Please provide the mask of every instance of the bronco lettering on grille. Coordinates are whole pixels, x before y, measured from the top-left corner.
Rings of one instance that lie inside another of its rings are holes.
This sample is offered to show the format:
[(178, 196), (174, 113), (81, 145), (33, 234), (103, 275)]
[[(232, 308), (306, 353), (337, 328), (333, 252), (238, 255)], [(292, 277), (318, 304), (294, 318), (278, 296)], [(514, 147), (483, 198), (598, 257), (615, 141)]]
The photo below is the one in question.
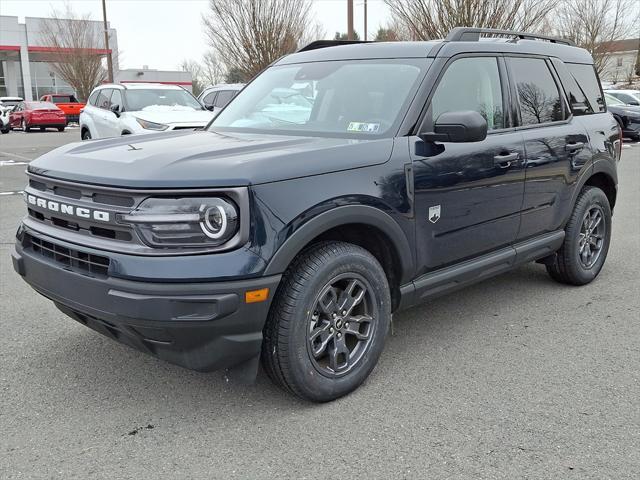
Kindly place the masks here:
[(43, 199), (30, 194), (27, 194), (27, 201), (29, 204), (37, 206), (53, 212), (57, 212), (86, 219), (91, 219), (104, 222), (108, 222), (110, 219), (110, 213), (108, 212), (80, 207), (55, 201)]

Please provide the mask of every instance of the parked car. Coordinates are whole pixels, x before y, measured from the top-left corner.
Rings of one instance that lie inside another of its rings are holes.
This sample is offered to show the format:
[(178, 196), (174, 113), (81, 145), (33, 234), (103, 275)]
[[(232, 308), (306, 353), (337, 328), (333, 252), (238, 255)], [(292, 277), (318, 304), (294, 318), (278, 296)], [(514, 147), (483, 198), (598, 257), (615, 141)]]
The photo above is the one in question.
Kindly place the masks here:
[(640, 106), (640, 91), (636, 90), (615, 90), (611, 89), (606, 91), (604, 92), (616, 98), (626, 105)]
[(198, 97), (198, 100), (209, 110), (216, 114), (224, 108), (237, 94), (244, 86), (244, 84), (219, 84), (217, 85), (208, 87), (204, 89)]
[(40, 101), (50, 102), (56, 104), (65, 114), (67, 124), (72, 123), (78, 123), (80, 113), (85, 104), (78, 101), (74, 95), (70, 94), (48, 94), (41, 97)]
[(17, 104), (9, 114), (9, 122), (12, 129), (19, 128), (28, 133), (33, 128), (39, 128), (42, 132), (47, 128), (55, 128), (61, 132), (65, 130), (66, 124), (66, 118), (63, 111), (54, 104), (49, 102), (31, 101), (24, 101)]
[(606, 93), (604, 94), (608, 110), (614, 115), (620, 126), (624, 137), (640, 141), (640, 107), (626, 104), (612, 95)]
[[(591, 55), (568, 41), (531, 34), (459, 27), (452, 30), (444, 41), (351, 44), (328, 41), (316, 42), (277, 61), (254, 79), (204, 130), (161, 133), (63, 146), (29, 163), (25, 199), (28, 213), (18, 229), (13, 260), (15, 270), (35, 289), (73, 319), (109, 337), (170, 362), (203, 371), (227, 368), (229, 377), (255, 378), (260, 359), (267, 374), (283, 389), (310, 401), (331, 401), (356, 389), (373, 370), (383, 349), (392, 313), (533, 261), (543, 264), (554, 281), (575, 286), (591, 283), (604, 267), (612, 232), (612, 214), (617, 198), (617, 167), (622, 149), (620, 128), (606, 107)], [(314, 106), (305, 122), (284, 122), (275, 106), (267, 113), (262, 106), (287, 89), (305, 89)]]
[(192, 130), (204, 127), (213, 117), (212, 113), (204, 108), (193, 95), (182, 87), (173, 85), (138, 83), (140, 84), (107, 84), (97, 87), (90, 96), (87, 103), (80, 116), (81, 138), (85, 140), (93, 138), (104, 138), (131, 134), (154, 133), (161, 131)]
[(24, 100), (20, 97), (6, 97), (0, 97), (0, 132), (3, 134), (9, 133), (11, 128), (9, 118), (10, 113), (18, 103), (22, 102)]

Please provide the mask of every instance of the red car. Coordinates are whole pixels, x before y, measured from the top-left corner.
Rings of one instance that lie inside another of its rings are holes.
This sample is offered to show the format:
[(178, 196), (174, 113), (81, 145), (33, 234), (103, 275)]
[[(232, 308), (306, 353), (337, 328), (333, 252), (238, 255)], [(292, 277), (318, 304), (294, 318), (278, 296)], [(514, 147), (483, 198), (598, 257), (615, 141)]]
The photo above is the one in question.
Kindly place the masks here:
[(23, 101), (18, 104), (9, 115), (10, 128), (20, 128), (26, 132), (30, 131), (33, 128), (39, 128), (43, 131), (47, 128), (57, 128), (60, 132), (64, 131), (66, 124), (66, 117), (63, 111), (54, 104), (49, 102), (29, 101)]

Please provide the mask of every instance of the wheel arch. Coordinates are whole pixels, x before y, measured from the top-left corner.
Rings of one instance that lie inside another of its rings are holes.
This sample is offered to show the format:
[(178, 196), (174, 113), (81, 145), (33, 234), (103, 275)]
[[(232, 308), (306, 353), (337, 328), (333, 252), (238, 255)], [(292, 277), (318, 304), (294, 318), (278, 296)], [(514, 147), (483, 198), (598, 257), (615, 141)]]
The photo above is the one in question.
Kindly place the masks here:
[(615, 167), (614, 162), (608, 160), (602, 159), (595, 162), (591, 173), (581, 186), (581, 188), (585, 186), (593, 186), (601, 189), (607, 197), (612, 211), (616, 203), (617, 197), (617, 173)]
[(396, 221), (388, 214), (374, 207), (362, 205), (350, 205), (338, 207), (320, 214), (304, 224), (286, 239), (273, 256), (266, 267), (265, 275), (283, 273), (294, 259), (304, 250), (315, 243), (328, 240), (344, 241), (358, 245), (369, 251), (382, 265), (390, 285), (394, 309), (398, 306), (400, 298), (400, 286), (410, 281), (413, 271), (413, 253), (406, 235)]

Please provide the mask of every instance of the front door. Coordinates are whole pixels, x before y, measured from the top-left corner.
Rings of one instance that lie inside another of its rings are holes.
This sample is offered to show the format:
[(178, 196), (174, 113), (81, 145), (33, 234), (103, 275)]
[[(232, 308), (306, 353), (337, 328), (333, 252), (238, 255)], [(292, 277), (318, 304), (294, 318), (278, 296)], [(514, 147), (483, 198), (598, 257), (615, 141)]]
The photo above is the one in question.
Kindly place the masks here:
[(427, 143), (411, 136), (410, 147), (412, 152), (415, 204), (417, 257), (420, 267), (420, 274), (511, 245), (515, 240), (519, 226), (524, 187), (524, 151), (522, 134), (512, 128), (509, 112), (509, 90), (503, 59), (495, 56), (473, 56), (455, 59), (449, 63), (432, 96), (421, 131), (430, 131), (434, 122), (442, 112), (474, 110), (482, 114), (488, 125), (488, 137), (482, 142), (460, 143), (443, 142)]

